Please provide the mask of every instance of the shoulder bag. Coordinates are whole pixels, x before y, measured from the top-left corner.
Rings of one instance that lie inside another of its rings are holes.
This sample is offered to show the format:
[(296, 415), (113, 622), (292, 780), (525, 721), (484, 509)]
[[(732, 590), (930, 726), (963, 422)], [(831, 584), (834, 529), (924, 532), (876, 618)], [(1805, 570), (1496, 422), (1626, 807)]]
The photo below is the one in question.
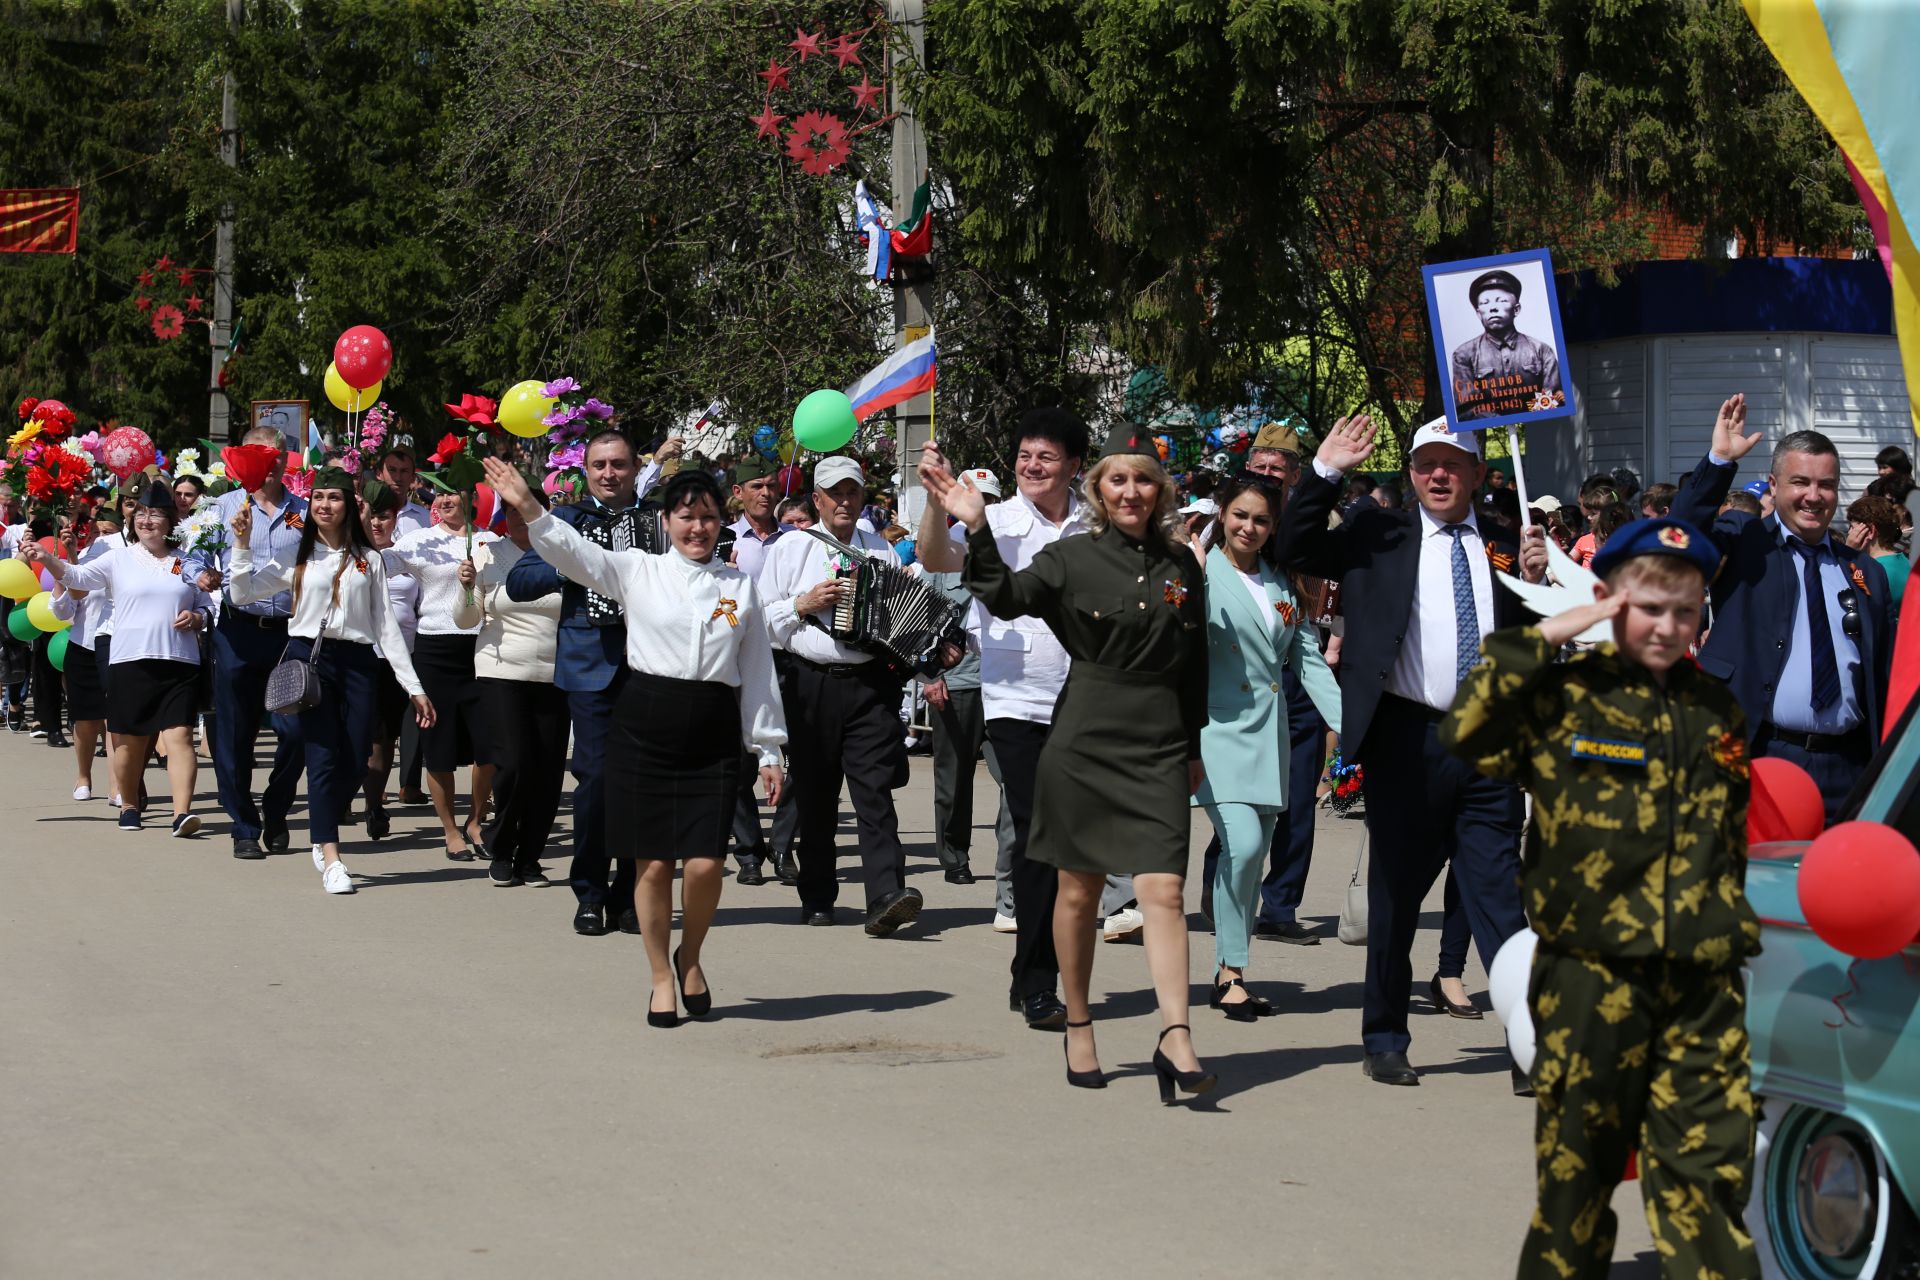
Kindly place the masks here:
[(1366, 945), (1368, 934), (1368, 891), (1364, 872), (1366, 864), (1368, 836), (1364, 833), (1353, 873), (1346, 891), (1345, 898), (1337, 927), (1337, 939), (1344, 944), (1359, 946)]
[[(322, 698), (321, 682), (314, 665), (324, 639), (324, 623), (321, 635), (315, 638), (311, 652), (305, 660), (288, 658), (286, 649), (269, 675), (265, 692), (265, 705), (271, 713), (285, 715), (297, 715), (318, 705)], [(302, 563), (295, 568), (292, 597), (296, 615), (306, 564)]]

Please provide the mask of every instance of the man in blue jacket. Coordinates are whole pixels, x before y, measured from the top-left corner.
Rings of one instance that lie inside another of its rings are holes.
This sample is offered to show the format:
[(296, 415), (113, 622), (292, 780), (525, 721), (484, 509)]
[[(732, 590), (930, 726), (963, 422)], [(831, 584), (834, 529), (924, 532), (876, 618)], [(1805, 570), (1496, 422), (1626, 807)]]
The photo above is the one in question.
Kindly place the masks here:
[(1716, 419), (1710, 451), (1678, 489), (1671, 515), (1708, 530), (1725, 559), (1711, 589), (1713, 623), (1697, 659), (1702, 669), (1730, 684), (1746, 715), (1751, 755), (1784, 758), (1804, 767), (1819, 785), (1829, 823), (1837, 819), (1881, 736), (1890, 670), (1892, 611), (1886, 574), (1870, 554), (1852, 549), (1829, 531), (1839, 504), (1839, 456), (1831, 439), (1816, 431), (1794, 431), (1775, 444), (1769, 473), (1775, 508), (1769, 517), (1721, 509), (1741, 460), (1763, 439), (1762, 434), (1743, 435), (1747, 408), (1742, 394), (1725, 400)]
[[(569, 876), (578, 902), (573, 929), (584, 936), (599, 936), (608, 932), (610, 916), (623, 932), (640, 932), (632, 901), (635, 870), (631, 861), (612, 868), (604, 831), (603, 774), (606, 733), (626, 665), (624, 616), (617, 604), (565, 579), (533, 548), (510, 569), (505, 587), (511, 600), (530, 601), (557, 591), (563, 595), (555, 655), (555, 684), (567, 693), (573, 728), (572, 772), (576, 780), (573, 805), (574, 856)], [(612, 429), (599, 432), (588, 442), (584, 466), (589, 497), (584, 501), (556, 508), (553, 513), (600, 545), (622, 548), (631, 544), (636, 513), (637, 453), (626, 436)]]

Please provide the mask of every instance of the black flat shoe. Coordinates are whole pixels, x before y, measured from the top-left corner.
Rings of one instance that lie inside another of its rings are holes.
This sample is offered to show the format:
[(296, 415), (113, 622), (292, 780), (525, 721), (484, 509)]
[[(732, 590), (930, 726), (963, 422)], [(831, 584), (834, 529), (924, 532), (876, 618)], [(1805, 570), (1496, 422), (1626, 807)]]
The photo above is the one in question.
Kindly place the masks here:
[(1363, 1073), (1378, 1083), (1401, 1086), (1417, 1086), (1421, 1082), (1418, 1074), (1410, 1065), (1404, 1052), (1392, 1051), (1375, 1054), (1366, 1054), (1363, 1063)]
[(619, 932), (636, 936), (641, 935), (641, 928), (634, 908), (628, 907), (619, 914), (617, 927)]
[(262, 860), (266, 856), (258, 841), (250, 838), (236, 836), (233, 840), (233, 855), (236, 859), (249, 860)]
[(976, 879), (969, 866), (962, 865), (948, 868), (944, 873), (944, 878), (947, 883), (959, 885), (970, 885), (976, 883)]
[(673, 1010), (662, 1012), (656, 1011), (652, 1008), (650, 999), (649, 1008), (647, 1012), (647, 1023), (649, 1027), (670, 1029), (678, 1026), (680, 1021), (677, 1013)]
[(1318, 945), (1321, 940), (1321, 935), (1309, 928), (1296, 922), (1277, 923), (1273, 922), (1263, 922), (1256, 925), (1255, 934), (1257, 938), (1299, 945)]
[(1042, 991), (1028, 995), (1021, 1003), (1021, 1011), (1029, 1028), (1037, 1030), (1054, 1030), (1063, 1027), (1067, 1021), (1066, 1007), (1053, 991)]
[[(1107, 1083), (1102, 1070), (1097, 1067), (1088, 1071), (1077, 1071), (1071, 1067), (1070, 1051), (1068, 1047), (1068, 1038), (1063, 1036), (1063, 1055), (1066, 1059), (1066, 1078), (1071, 1087), (1089, 1089), (1104, 1089)], [(1093, 1024), (1091, 1019), (1078, 1023), (1064, 1022), (1064, 1026), (1071, 1028), (1089, 1027)]]
[(673, 953), (672, 960), (682, 1002), (690, 1019), (707, 1016), (711, 1008), (711, 990), (697, 994), (689, 993), (686, 988), (685, 974), (680, 965), (680, 950), (677, 946)]
[(48, 732), (46, 740), (47, 746), (58, 748), (68, 748), (71, 744), (61, 729), (56, 728)]
[(824, 927), (833, 926), (835, 922), (834, 914), (831, 908), (816, 908), (803, 906), (799, 912), (799, 923), (807, 926)]
[(608, 931), (604, 911), (601, 906), (593, 904), (581, 904), (577, 910), (573, 922), (574, 931), (581, 936), (604, 936)]
[(766, 884), (766, 878), (760, 860), (756, 859), (751, 861), (743, 860), (739, 864), (735, 879), (739, 884), (756, 886)]
[(878, 900), (868, 911), (865, 930), (868, 935), (876, 938), (889, 936), (901, 927), (917, 918), (923, 904), (923, 897), (916, 888), (898, 889)]
[(377, 840), (385, 838), (391, 832), (391, 821), (389, 813), (384, 806), (369, 808), (366, 817), (366, 831), (370, 839)]
[[(1269, 1016), (1275, 1012), (1270, 1003), (1263, 998), (1252, 995), (1241, 978), (1234, 978), (1214, 986), (1209, 1006), (1219, 1009), (1227, 1019), (1238, 1022), (1253, 1022), (1264, 1016)], [(1247, 993), (1247, 999), (1235, 1002), (1227, 1002), (1224, 998), (1228, 991), (1236, 987)]]
[(783, 886), (797, 886), (799, 871), (796, 856), (789, 850), (775, 855), (774, 868), (777, 879)]
[(290, 832), (284, 824), (270, 824), (263, 827), (262, 842), (267, 851), (274, 854), (286, 854), (290, 848)]
[(1181, 1092), (1193, 1095), (1205, 1094), (1215, 1088), (1218, 1082), (1215, 1074), (1204, 1070), (1184, 1071), (1177, 1068), (1158, 1045), (1174, 1030), (1191, 1030), (1186, 1024), (1177, 1024), (1163, 1030), (1156, 1044), (1152, 1063), (1158, 1082), (1162, 1105), (1172, 1105), (1175, 1101), (1176, 1084)]
[(459, 850), (445, 850), (446, 860), (458, 862), (473, 862), (477, 856), (475, 850), (470, 846)]
[(1438, 1009), (1451, 1017), (1466, 1020), (1482, 1020), (1484, 1015), (1480, 1010), (1471, 1004), (1456, 1004), (1446, 997), (1441, 986), (1441, 977), (1437, 974), (1431, 978), (1429, 990), (1432, 1000)]

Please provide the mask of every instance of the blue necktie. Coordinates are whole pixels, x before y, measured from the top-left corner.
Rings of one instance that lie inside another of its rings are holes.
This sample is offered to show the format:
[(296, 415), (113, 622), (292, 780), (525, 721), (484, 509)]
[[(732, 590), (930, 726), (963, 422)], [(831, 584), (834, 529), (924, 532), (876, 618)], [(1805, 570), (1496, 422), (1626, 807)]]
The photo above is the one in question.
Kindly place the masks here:
[(1803, 593), (1810, 631), (1811, 647), (1812, 702), (1815, 711), (1824, 711), (1840, 700), (1841, 688), (1835, 651), (1829, 622), (1828, 607), (1821, 579), (1818, 549), (1794, 538), (1794, 550), (1805, 558)]
[(1473, 584), (1463, 538), (1470, 528), (1463, 524), (1449, 524), (1443, 528), (1453, 539), (1451, 561), (1457, 634), (1456, 681), (1464, 681), (1478, 660), (1481, 640)]

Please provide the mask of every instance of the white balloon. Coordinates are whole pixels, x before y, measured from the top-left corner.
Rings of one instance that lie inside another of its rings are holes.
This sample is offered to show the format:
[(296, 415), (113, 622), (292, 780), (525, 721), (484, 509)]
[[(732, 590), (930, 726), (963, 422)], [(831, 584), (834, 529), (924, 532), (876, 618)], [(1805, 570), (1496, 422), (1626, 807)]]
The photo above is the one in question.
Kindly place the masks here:
[(1503, 1024), (1510, 1025), (1524, 1017), (1531, 1018), (1527, 1003), (1531, 963), (1539, 937), (1530, 929), (1524, 929), (1506, 940), (1497, 952), (1489, 972), (1489, 996), (1495, 1012)]
[(1506, 1022), (1507, 1040), (1512, 1056), (1522, 1072), (1530, 1074), (1536, 1055), (1536, 1030), (1529, 1011), (1523, 1010), (1525, 1016)]

